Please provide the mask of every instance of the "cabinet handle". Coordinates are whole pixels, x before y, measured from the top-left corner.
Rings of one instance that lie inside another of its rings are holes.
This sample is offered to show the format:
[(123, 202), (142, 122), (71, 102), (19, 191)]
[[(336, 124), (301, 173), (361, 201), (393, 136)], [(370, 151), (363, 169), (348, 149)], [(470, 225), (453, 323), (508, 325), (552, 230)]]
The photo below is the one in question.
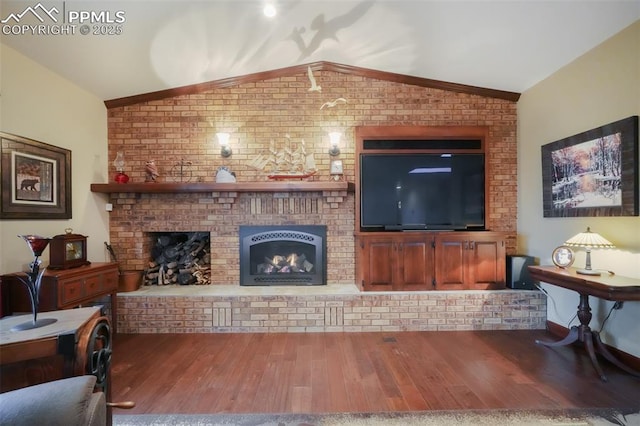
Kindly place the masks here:
[(474, 250), (474, 247), (475, 243), (476, 242), (472, 241), (470, 243), (470, 250)]

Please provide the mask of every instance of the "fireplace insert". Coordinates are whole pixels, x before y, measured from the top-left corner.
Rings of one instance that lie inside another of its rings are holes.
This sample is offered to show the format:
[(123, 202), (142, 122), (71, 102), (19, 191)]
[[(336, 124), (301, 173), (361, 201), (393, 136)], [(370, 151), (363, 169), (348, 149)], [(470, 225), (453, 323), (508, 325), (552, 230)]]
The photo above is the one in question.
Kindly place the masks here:
[(319, 225), (287, 225), (283, 226), (240, 226), (240, 285), (247, 286), (295, 285), (326, 285), (326, 227)]

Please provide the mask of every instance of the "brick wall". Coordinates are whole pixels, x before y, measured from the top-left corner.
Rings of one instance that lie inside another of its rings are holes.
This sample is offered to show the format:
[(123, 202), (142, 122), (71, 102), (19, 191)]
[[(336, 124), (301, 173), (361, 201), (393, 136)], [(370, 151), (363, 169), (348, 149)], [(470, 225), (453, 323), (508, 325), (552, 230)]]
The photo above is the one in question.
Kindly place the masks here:
[[(338, 130), (344, 133), (341, 148), (346, 180), (354, 181), (354, 130), (356, 126), (394, 125), (447, 126), (488, 126), (487, 159), (490, 209), (487, 213), (487, 228), (508, 233), (507, 253), (513, 253), (516, 245), (516, 102), (397, 83), (330, 71), (319, 71), (314, 74), (322, 88), (321, 93), (307, 91), (309, 84), (306, 73), (210, 90), (196, 94), (180, 96), (108, 109), (110, 171), (116, 174), (111, 162), (119, 150), (124, 153), (127, 173), (133, 182), (144, 182), (144, 163), (153, 158), (160, 171), (160, 180), (171, 182), (170, 170), (180, 160), (192, 161), (192, 181), (213, 182), (218, 167), (225, 165), (237, 174), (238, 181), (264, 181), (266, 173), (252, 169), (248, 164), (256, 155), (267, 151), (272, 140), (282, 147), (288, 134), (295, 145), (304, 139), (307, 152), (314, 154), (319, 171), (314, 180), (329, 180), (328, 132)], [(110, 239), (125, 269), (143, 269), (146, 263), (145, 231), (210, 231), (212, 244), (213, 284), (238, 283), (238, 228), (240, 224), (297, 224), (328, 225), (328, 284), (353, 282), (355, 252), (353, 239), (355, 208), (353, 194), (333, 194), (340, 201), (336, 203), (331, 194), (313, 193), (239, 193), (228, 199), (228, 194), (112, 194), (114, 209), (110, 217)], [(219, 130), (231, 133), (232, 157), (223, 160), (214, 137)], [(320, 108), (323, 103), (340, 97), (347, 99), (347, 103), (331, 108)]]

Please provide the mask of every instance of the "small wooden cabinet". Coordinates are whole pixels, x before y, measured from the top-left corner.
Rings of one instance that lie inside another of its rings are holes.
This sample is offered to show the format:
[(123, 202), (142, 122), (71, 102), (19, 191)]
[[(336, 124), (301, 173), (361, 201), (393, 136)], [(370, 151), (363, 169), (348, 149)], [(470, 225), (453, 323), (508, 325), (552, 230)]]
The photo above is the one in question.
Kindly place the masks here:
[(360, 236), (359, 243), (361, 276), (360, 280), (364, 290), (381, 291), (411, 291), (432, 289), (433, 283), (433, 241), (421, 234), (414, 235), (378, 234), (371, 236)]
[(357, 235), (357, 280), (364, 291), (411, 291), (434, 290), (481, 290), (505, 288), (506, 270), (506, 251), (503, 233), (485, 231), (469, 232), (427, 232), (375, 233)]
[[(47, 269), (44, 274), (40, 292), (39, 312), (43, 312), (74, 308), (88, 303), (105, 296), (110, 296), (111, 306), (111, 321), (114, 335), (116, 331), (117, 306), (118, 268), (118, 263), (90, 263), (92, 264), (64, 270)], [(9, 301), (8, 306), (11, 312), (31, 312), (30, 301), (26, 287), (15, 277), (20, 273), (14, 273), (2, 276), (3, 298), (7, 297)]]
[(484, 232), (447, 232), (437, 234), (435, 238), (436, 265), (435, 270), (436, 288), (442, 290), (477, 290), (500, 289), (505, 288), (506, 270), (506, 251), (504, 238), (500, 233)]

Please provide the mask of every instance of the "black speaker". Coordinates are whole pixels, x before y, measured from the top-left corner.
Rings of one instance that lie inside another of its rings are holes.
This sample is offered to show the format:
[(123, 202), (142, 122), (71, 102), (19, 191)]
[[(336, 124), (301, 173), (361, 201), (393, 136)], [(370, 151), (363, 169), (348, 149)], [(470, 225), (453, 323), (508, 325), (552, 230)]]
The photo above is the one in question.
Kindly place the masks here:
[(506, 261), (506, 285), (508, 288), (515, 289), (532, 290), (536, 289), (535, 284), (539, 281), (534, 281), (531, 277), (527, 267), (531, 265), (536, 265), (535, 260), (532, 256), (520, 255), (508, 255)]

